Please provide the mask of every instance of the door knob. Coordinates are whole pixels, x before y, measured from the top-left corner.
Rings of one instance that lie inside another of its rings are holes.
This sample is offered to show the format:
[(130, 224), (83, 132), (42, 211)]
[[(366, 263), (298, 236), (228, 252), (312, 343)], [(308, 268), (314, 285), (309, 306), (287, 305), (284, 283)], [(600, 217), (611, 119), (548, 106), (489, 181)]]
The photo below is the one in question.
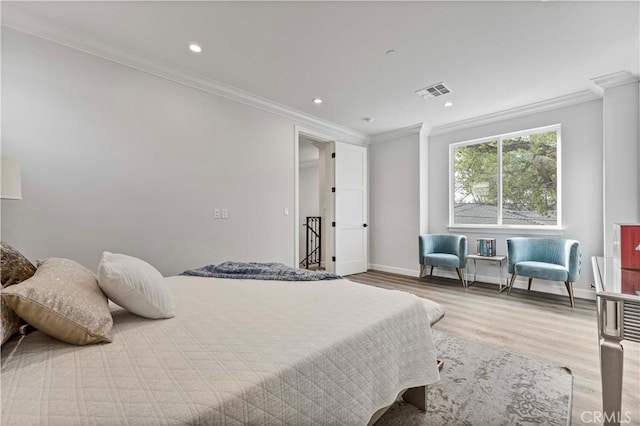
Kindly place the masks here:
[(364, 229), (365, 228), (368, 227), (368, 224), (364, 223), (366, 224), (363, 224)]

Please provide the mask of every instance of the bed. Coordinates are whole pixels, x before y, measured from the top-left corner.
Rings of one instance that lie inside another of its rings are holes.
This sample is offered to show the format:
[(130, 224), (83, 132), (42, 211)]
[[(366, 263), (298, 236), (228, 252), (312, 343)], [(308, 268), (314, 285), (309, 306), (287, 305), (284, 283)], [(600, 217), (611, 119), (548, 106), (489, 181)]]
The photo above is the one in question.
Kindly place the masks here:
[(155, 425), (246, 424), (367, 424), (375, 413), (390, 405), (404, 389), (426, 386), (439, 380), (430, 325), (443, 316), (442, 306), (403, 292), (385, 290), (344, 280), (295, 282), (226, 279), (178, 276), (167, 278), (175, 303), (176, 318), (157, 320), (142, 319), (112, 304), (113, 342), (79, 347), (61, 342), (38, 332), (10, 340), (2, 348), (2, 424), (151, 424)]

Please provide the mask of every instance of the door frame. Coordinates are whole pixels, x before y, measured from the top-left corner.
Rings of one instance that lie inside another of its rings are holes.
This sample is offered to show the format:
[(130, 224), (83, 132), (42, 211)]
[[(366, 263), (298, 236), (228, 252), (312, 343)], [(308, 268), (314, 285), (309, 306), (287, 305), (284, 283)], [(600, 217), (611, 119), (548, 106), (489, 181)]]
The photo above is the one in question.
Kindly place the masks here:
[[(334, 137), (311, 129), (296, 125), (294, 125), (294, 211), (294, 254), (293, 259), (295, 268), (299, 267), (300, 258), (299, 254), (300, 246), (299, 242), (300, 234), (300, 229), (299, 182), (299, 150), (300, 136), (302, 135), (321, 143), (328, 143), (337, 141)], [(326, 260), (326, 253), (325, 255), (325, 262)]]

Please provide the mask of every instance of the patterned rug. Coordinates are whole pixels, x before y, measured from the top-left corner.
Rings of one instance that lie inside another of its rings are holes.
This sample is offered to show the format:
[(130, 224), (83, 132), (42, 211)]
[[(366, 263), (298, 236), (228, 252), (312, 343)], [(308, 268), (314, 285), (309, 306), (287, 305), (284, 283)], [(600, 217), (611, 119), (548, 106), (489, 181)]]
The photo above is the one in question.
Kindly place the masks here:
[(434, 331), (434, 338), (440, 357), (444, 362), (440, 382), (427, 387), (427, 414), (408, 404), (394, 404), (376, 424), (393, 426), (408, 425), (471, 425), (569, 425), (571, 416), (572, 375), (569, 370), (473, 343), (453, 338), (442, 332)]

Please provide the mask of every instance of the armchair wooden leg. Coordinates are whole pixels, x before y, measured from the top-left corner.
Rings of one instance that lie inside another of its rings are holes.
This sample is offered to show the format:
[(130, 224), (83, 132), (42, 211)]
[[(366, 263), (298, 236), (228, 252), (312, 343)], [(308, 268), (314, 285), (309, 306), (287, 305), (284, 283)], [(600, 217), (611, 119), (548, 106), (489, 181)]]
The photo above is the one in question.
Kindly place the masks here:
[(530, 291), (531, 290), (532, 280), (534, 278), (530, 277), (529, 276), (528, 285), (528, 291)]
[(508, 293), (510, 295), (511, 290), (515, 281), (516, 275), (515, 270), (514, 273), (513, 273), (509, 284)]
[(430, 276), (433, 276), (433, 272), (434, 266), (431, 266), (430, 271)]
[(571, 307), (574, 308), (575, 306), (574, 297), (572, 283), (573, 282), (567, 281), (566, 280), (565, 285), (569, 294)]
[(460, 280), (464, 288), (466, 286), (463, 273), (461, 269), (462, 268), (456, 268), (457, 273)]

